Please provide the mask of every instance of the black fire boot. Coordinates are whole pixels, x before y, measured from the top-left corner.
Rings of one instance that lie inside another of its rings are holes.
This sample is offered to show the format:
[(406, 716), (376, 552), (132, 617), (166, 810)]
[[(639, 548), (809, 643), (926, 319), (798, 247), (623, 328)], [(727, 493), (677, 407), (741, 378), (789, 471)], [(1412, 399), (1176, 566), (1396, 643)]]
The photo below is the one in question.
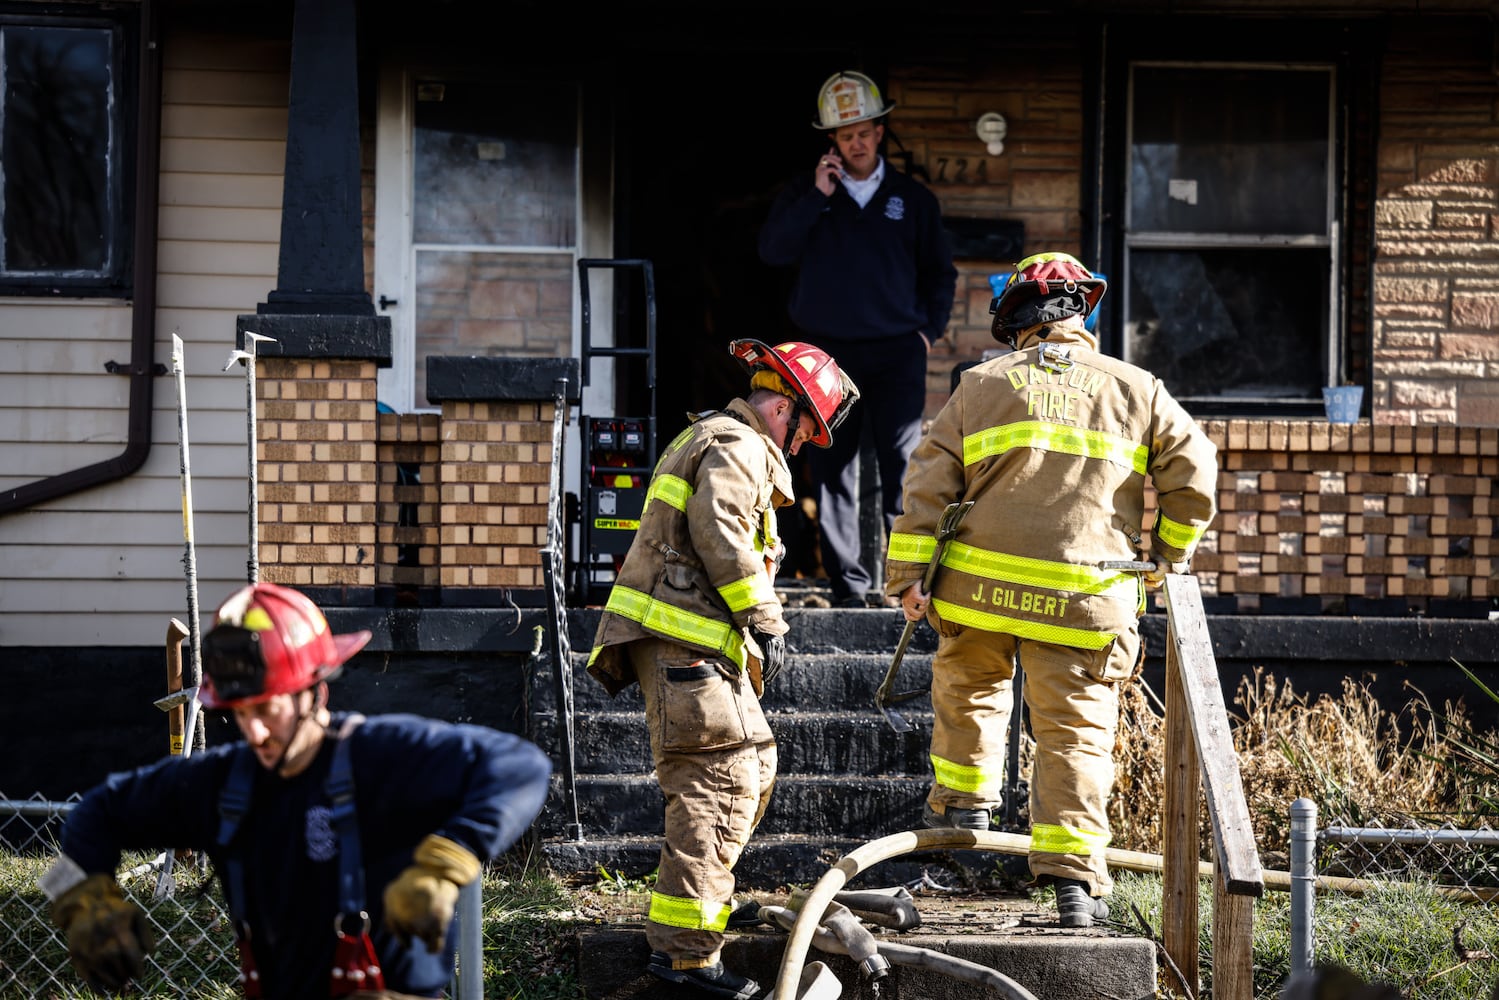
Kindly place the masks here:
[(965, 809), (948, 806), (943, 814), (938, 814), (929, 803), (924, 803), (922, 822), (924, 827), (937, 829), (952, 828), (986, 831), (991, 828), (991, 811), (986, 808)]
[(1101, 898), (1091, 897), (1088, 885), (1080, 880), (1057, 878), (1055, 882), (1056, 901), (1061, 926), (1065, 928), (1090, 928), (1095, 921), (1102, 921), (1108, 919), (1109, 911), (1106, 902)]
[(652, 952), (647, 967), (648, 971), (664, 981), (692, 986), (713, 996), (729, 1000), (754, 1000), (762, 995), (761, 989), (755, 981), (727, 969), (721, 960), (704, 968), (676, 970), (672, 968), (672, 960), (663, 952)]

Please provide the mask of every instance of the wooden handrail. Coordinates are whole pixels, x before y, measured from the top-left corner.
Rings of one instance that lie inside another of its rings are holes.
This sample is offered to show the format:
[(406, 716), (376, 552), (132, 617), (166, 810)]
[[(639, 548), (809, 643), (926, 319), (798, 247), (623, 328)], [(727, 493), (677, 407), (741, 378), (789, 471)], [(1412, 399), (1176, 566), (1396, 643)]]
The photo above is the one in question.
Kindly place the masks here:
[[(1256, 846), (1197, 579), (1187, 574), (1170, 574), (1163, 585), (1167, 616), (1163, 870), (1162, 929), (1165, 951), (1184, 975), (1199, 969), (1199, 917), (1197, 899), (1200, 806), (1205, 789), (1214, 847), (1213, 944), (1214, 1000), (1246, 1000), (1253, 996), (1252, 953), (1253, 899), (1264, 894), (1265, 881)], [(1190, 985), (1195, 996), (1200, 990), (1200, 975)]]

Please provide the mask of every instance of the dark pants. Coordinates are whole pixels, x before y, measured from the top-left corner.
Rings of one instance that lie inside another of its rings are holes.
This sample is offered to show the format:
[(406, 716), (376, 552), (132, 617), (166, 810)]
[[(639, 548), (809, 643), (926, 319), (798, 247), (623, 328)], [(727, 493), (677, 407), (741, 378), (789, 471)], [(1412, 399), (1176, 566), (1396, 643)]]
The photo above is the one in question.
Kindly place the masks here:
[(843, 340), (808, 337), (808, 341), (828, 352), (859, 388), (861, 398), (835, 432), (831, 448), (807, 448), (808, 468), (815, 486), (823, 565), (828, 575), (835, 601), (867, 594), (873, 578), (872, 568), (862, 564), (859, 509), (860, 444), (866, 425), (871, 435), (878, 465), (884, 533), (887, 538), (902, 507), (903, 478), (909, 458), (920, 437), (926, 398), (927, 347), (921, 335), (915, 332), (894, 338)]

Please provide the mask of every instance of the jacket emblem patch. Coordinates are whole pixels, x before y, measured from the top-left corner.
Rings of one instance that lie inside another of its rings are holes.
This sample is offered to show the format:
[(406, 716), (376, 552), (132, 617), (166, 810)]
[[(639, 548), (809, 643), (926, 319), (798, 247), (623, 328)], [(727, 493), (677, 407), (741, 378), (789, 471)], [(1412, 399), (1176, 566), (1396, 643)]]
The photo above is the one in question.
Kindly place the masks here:
[(899, 196), (892, 196), (887, 201), (885, 205), (884, 214), (886, 218), (897, 221), (903, 219), (905, 214), (904, 200)]

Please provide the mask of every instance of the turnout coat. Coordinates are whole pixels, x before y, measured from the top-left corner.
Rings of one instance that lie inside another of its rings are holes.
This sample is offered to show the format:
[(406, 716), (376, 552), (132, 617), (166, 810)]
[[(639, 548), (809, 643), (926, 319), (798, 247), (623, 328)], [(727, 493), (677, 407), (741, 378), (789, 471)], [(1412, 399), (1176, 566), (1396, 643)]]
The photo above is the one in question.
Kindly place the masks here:
[(1104, 650), (1120, 633), (1134, 628), (1145, 604), (1141, 574), (1101, 568), (1105, 561), (1140, 559), (1147, 476), (1156, 493), (1157, 510), (1148, 545), (1157, 559), (1185, 563), (1216, 513), (1217, 449), (1155, 375), (1097, 352), (1092, 336), (1079, 327), (1052, 326), (1046, 339), (1026, 337), (1023, 349), (970, 368), (914, 452), (904, 481), (904, 512), (895, 521), (887, 556), (887, 593), (898, 594), (920, 580), (936, 548), (935, 532), (945, 505), (954, 500), (975, 500), (947, 549), (932, 586), (931, 624), (969, 627), (1083, 649)]
[(627, 554), (606, 603), (587, 669), (613, 696), (636, 680), (623, 646), (651, 634), (726, 657), (748, 673), (757, 695), (761, 692), (761, 651), (748, 631), (753, 628), (778, 636), (788, 632), (773, 587), (773, 558), (780, 546), (774, 509), (792, 502), (791, 473), (761, 414), (744, 399), (734, 399), (724, 410), (695, 415), (691, 424), (668, 445), (654, 470), (636, 538)]

